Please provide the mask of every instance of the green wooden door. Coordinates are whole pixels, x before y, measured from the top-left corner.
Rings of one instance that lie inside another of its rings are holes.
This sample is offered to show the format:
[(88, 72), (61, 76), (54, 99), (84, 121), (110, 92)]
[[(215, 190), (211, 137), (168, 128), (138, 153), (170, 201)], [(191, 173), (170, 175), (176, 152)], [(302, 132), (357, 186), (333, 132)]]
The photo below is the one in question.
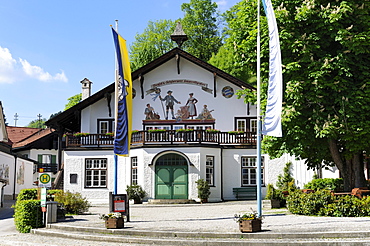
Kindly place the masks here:
[(163, 155), (156, 160), (155, 167), (155, 199), (188, 199), (188, 165), (187, 161), (183, 156), (176, 153), (169, 153)]
[(162, 166), (160, 165), (155, 167), (156, 171), (155, 182), (156, 182), (155, 197), (157, 199), (188, 199), (188, 166)]

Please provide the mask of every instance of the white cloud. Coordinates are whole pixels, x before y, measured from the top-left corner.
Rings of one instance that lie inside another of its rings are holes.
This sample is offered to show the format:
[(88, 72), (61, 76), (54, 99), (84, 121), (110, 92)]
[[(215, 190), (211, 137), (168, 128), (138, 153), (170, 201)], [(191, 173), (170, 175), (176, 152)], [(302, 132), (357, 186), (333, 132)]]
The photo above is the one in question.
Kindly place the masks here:
[(52, 75), (44, 70), (44, 69), (38, 66), (32, 65), (25, 59), (19, 58), (19, 62), (13, 58), (8, 48), (2, 48), (0, 45), (0, 83), (12, 83), (18, 80), (23, 80), (27, 78), (31, 78), (39, 80), (44, 82), (57, 81), (67, 82), (68, 79), (63, 71), (54, 75)]
[(22, 59), (23, 58), (19, 58), (21, 65), (22, 63), (22, 68), (23, 70), (29, 77), (37, 79), (41, 81), (51, 81), (56, 80), (60, 81), (67, 82), (68, 80), (63, 71), (61, 73), (57, 73), (57, 74), (53, 76), (49, 73), (44, 71), (41, 67), (32, 65), (27, 61)]
[(0, 45), (0, 83), (10, 83), (14, 82), (15, 78), (14, 79), (15, 73), (14, 74), (16, 64), (17, 63), (15, 59), (14, 60), (11, 54), (7, 48), (2, 48)]

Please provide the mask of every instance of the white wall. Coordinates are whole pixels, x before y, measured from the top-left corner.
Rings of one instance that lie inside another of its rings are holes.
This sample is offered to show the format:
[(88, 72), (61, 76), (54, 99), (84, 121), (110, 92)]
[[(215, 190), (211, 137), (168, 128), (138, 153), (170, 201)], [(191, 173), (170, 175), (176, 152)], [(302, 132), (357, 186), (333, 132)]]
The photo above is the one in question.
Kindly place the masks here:
[[(312, 169), (307, 170), (307, 165), (304, 164), (304, 160), (296, 160), (296, 157), (285, 154), (279, 158), (274, 159), (270, 160), (266, 168), (267, 178), (267, 182), (273, 184), (276, 188), (276, 183), (278, 179), (279, 174), (283, 175), (283, 170), (287, 162), (292, 162), (291, 171), (290, 169), (292, 175), (295, 180), (296, 186), (303, 190), (305, 184), (306, 184), (312, 180), (315, 173)], [(322, 173), (324, 178), (339, 178), (339, 170), (335, 167), (330, 167), (332, 168), (323, 169)]]
[[(81, 193), (83, 197), (85, 197), (91, 202), (95, 204), (104, 203), (108, 203), (109, 195), (109, 191), (113, 191), (114, 172), (113, 166), (114, 162), (113, 151), (64, 151), (64, 159), (65, 163), (64, 176), (64, 190), (69, 191), (74, 193), (76, 192)], [(85, 158), (107, 158), (108, 171), (107, 176), (107, 188), (85, 188)], [(77, 184), (71, 184), (70, 182), (70, 174), (77, 174)]]
[(34, 163), (25, 159), (18, 157), (17, 158), (12, 155), (6, 153), (0, 152), (0, 178), (8, 180), (8, 185), (4, 187), (4, 194), (7, 199), (12, 199), (14, 194), (15, 195), (19, 194), (19, 191), (23, 189), (36, 188), (33, 184), (34, 180), (33, 173), (34, 167)]

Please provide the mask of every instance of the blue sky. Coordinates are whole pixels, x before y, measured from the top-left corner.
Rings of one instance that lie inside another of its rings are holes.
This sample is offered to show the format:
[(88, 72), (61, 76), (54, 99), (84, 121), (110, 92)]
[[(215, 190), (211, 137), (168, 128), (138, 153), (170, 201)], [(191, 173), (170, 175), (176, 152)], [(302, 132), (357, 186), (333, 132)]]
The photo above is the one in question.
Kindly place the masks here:
[[(93, 82), (92, 93), (97, 92), (114, 81), (115, 55), (110, 25), (115, 26), (115, 19), (119, 20), (119, 32), (127, 41), (129, 46), (133, 41), (136, 34), (142, 33), (147, 26), (148, 22), (163, 19), (175, 20), (184, 17), (180, 5), (191, 0), (88, 0), (65, 0), (61, 1), (39, 0), (0, 1), (0, 98), (8, 125), (15, 126), (14, 114), (18, 114), (17, 126), (25, 126), (31, 121), (37, 119), (37, 115), (41, 114), (43, 118), (49, 119), (50, 115), (63, 110), (68, 98), (81, 92), (81, 86), (80, 81), (86, 77)], [(224, 12), (240, 0), (217, 0), (219, 11)]]

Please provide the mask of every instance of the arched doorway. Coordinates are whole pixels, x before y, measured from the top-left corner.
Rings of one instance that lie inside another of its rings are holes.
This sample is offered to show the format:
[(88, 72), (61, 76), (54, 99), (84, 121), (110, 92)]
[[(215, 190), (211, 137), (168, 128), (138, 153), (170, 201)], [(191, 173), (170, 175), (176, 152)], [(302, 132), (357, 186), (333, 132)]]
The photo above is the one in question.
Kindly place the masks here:
[(178, 154), (174, 153), (168, 153), (158, 158), (155, 163), (155, 199), (188, 199), (188, 167), (187, 160), (182, 156)]

